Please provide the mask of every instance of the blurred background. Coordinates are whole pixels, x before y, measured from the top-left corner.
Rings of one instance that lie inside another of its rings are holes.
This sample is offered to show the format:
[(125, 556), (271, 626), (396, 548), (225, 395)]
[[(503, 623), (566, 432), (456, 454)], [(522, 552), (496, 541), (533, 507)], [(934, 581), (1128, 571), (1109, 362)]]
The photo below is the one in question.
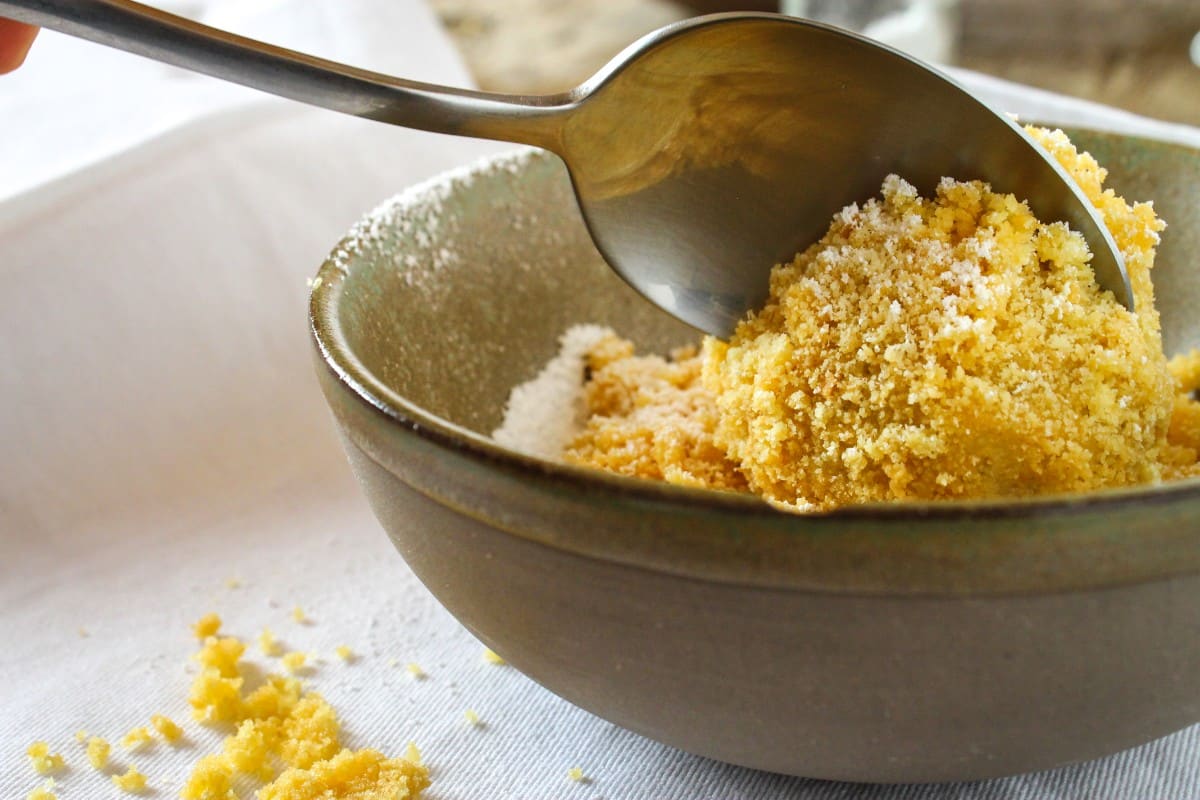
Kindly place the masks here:
[(858, 29), (929, 60), (963, 67), (1013, 81), (1101, 102), (1164, 120), (1200, 125), (1200, 0), (787, 0), (767, 2), (720, 0), (528, 0), (430, 0), (482, 89), (521, 93), (542, 93), (570, 88), (586, 78), (633, 39), (661, 25), (702, 13), (738, 10), (784, 11)]

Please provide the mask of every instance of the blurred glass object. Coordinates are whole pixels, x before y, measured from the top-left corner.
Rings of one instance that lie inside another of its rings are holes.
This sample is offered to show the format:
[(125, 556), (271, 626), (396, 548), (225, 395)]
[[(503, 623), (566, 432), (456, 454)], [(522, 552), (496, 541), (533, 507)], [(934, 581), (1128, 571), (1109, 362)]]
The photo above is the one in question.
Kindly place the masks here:
[(827, 23), (858, 32), (908, 53), (924, 61), (947, 63), (955, 58), (959, 31), (958, 0), (781, 0), (781, 13)]

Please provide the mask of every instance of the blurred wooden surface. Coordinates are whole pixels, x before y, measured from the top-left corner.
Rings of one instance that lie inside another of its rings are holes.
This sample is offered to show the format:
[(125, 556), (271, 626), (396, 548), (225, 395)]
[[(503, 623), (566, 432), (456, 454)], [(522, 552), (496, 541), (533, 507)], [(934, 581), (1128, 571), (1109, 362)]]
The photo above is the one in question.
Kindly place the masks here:
[[(1189, 60), (1188, 45), (1200, 28), (1200, 2), (1193, 0), (964, 0), (961, 10), (962, 35), (956, 64), (990, 74), (1067, 94), (1091, 99), (1157, 118), (1200, 125), (1200, 69)], [(432, 4), (455, 40), (482, 89), (520, 93), (552, 92), (572, 87), (591, 74), (632, 40), (658, 26), (693, 15), (696, 8), (764, 7), (763, 2), (673, 2), (667, 0), (432, 0)]]

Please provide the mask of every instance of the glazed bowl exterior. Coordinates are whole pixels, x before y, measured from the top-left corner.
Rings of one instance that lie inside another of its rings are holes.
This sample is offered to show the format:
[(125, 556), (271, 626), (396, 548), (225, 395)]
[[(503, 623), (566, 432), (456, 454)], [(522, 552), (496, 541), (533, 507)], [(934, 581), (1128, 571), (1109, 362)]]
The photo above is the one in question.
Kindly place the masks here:
[[(408, 191), (362, 220), (321, 268), (309, 308), (319, 376), (352, 466), (381, 525), (418, 577), (463, 624), (507, 661), (551, 691), (605, 719), (686, 751), (749, 767), (811, 777), (876, 782), (920, 782), (977, 779), (1031, 771), (1102, 756), (1164, 735), (1200, 720), (1200, 481), (1078, 496), (991, 503), (867, 506), (814, 515), (785, 514), (749, 497), (653, 484), (539, 460), (504, 449), (491, 440), (511, 388), (533, 377), (554, 354), (562, 331), (581, 321), (609, 325), (647, 349), (663, 350), (698, 338), (633, 293), (603, 264), (582, 226), (562, 164), (545, 153), (526, 151), (497, 158)], [(1168, 353), (1200, 344), (1200, 202), (1200, 151), (1121, 135), (1073, 130), (1072, 136), (1111, 170), (1110, 184), (1129, 198), (1152, 198), (1168, 224), (1155, 275)]]

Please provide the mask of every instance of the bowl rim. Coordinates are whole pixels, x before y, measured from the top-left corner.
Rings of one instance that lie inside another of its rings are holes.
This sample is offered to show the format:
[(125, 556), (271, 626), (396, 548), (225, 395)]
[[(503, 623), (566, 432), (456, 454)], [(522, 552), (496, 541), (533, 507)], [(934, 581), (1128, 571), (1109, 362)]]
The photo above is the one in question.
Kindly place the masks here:
[[(708, 511), (776, 521), (790, 519), (787, 524), (801, 529), (815, 521), (862, 521), (900, 524), (934, 520), (952, 522), (1037, 519), (1130, 510), (1200, 500), (1200, 477), (1079, 493), (1042, 495), (1028, 498), (943, 501), (911, 501), (850, 505), (827, 510), (797, 512), (776, 507), (755, 495), (689, 487), (628, 477), (588, 467), (549, 461), (505, 447), (490, 438), (424, 409), (390, 388), (360, 361), (341, 332), (338, 300), (353, 259), (363, 248), (358, 232), (377, 224), (396, 224), (405, 213), (419, 209), (429, 193), (445, 194), (475, 181), (478, 177), (522, 167), (535, 160), (556, 158), (550, 153), (535, 148), (523, 147), (484, 157), (412, 185), (366, 214), (323, 262), (311, 284), (308, 312), (310, 335), (325, 369), (337, 382), (378, 415), (437, 448), (449, 450), (471, 459), (500, 467), (519, 478), (553, 481), (579, 490), (691, 512)], [(1107, 137), (1138, 140), (1200, 156), (1200, 149), (1166, 140), (1069, 125), (1066, 130)]]

